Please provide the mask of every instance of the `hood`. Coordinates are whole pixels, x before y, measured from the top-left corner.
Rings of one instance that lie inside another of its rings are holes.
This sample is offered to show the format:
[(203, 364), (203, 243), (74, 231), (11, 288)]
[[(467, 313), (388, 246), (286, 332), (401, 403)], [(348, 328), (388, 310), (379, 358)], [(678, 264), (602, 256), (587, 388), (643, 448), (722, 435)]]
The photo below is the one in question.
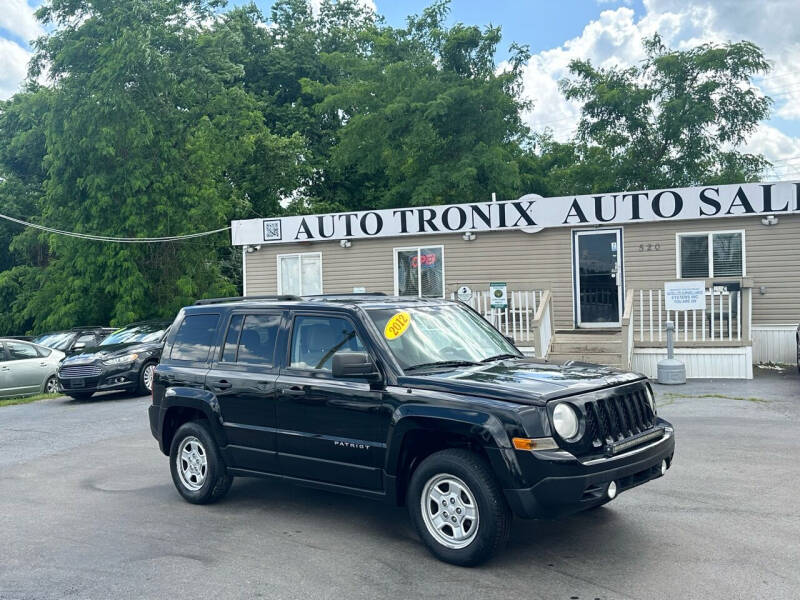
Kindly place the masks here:
[(103, 360), (131, 353), (140, 352), (146, 352), (154, 349), (160, 347), (161, 343), (152, 343), (133, 342), (125, 343), (113, 344), (82, 349), (79, 353), (68, 356), (63, 364), (85, 363)]
[(532, 359), (510, 359), (480, 365), (431, 370), (424, 373), (418, 373), (400, 378), (400, 385), (436, 391), (478, 396), (524, 404), (541, 405), (550, 400), (643, 379), (643, 375), (594, 364), (569, 361), (562, 364), (549, 363)]

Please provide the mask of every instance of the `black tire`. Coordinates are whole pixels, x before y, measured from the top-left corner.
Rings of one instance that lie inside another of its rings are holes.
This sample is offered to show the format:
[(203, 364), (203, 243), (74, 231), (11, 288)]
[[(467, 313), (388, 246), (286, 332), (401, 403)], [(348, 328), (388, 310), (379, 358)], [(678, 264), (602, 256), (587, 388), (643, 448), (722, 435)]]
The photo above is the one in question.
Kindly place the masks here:
[[(509, 536), (512, 516), (501, 489), (484, 459), (473, 452), (461, 449), (449, 449), (432, 454), (424, 460), (414, 472), (410, 480), (406, 499), (411, 519), (418, 533), (430, 551), (440, 560), (460, 566), (475, 566), (489, 559), (506, 544)], [(466, 485), (475, 502), (478, 511), (477, 530), (472, 539), (465, 547), (457, 548), (448, 547), (431, 534), (422, 513), (422, 496), (429, 483), (438, 476), (454, 476)]]
[[(139, 373), (137, 386), (135, 390), (137, 394), (142, 395), (147, 395), (151, 394), (152, 390), (145, 384), (146, 373), (149, 368), (153, 368), (153, 369), (157, 366), (157, 362), (151, 361), (145, 363), (142, 367)], [(151, 381), (151, 386), (152, 384), (152, 378)]]
[[(229, 490), (233, 481), (233, 477), (227, 473), (227, 469), (216, 443), (206, 425), (199, 421), (190, 421), (180, 426), (173, 438), (170, 450), (170, 468), (173, 481), (178, 491), (184, 499), (193, 504), (206, 504), (215, 502), (223, 497)], [(182, 480), (182, 476), (179, 471), (179, 453), (184, 441), (190, 439), (197, 439), (201, 445), (206, 462), (206, 469), (201, 486), (197, 489), (193, 489)]]
[(95, 392), (67, 392), (68, 396), (76, 400), (85, 400), (90, 398)]

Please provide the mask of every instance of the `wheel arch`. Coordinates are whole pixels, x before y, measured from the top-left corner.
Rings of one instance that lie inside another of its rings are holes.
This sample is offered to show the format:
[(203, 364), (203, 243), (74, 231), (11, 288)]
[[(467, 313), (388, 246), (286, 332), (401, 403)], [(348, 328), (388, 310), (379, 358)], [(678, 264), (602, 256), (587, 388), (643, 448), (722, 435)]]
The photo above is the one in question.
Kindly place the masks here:
[(464, 448), (481, 456), (488, 464), (501, 486), (506, 487), (513, 486), (519, 472), (519, 467), (507, 434), (500, 420), (493, 415), (472, 410), (449, 409), (445, 411), (438, 407), (435, 413), (425, 406), (417, 407), (406, 405), (395, 411), (387, 448), (385, 470), (388, 475), (395, 478), (394, 502), (403, 505), (409, 480), (415, 469), (425, 458), (438, 451), (451, 448)]
[(185, 423), (191, 421), (201, 421), (206, 422), (212, 435), (220, 447), (225, 446), (226, 442), (218, 402), (214, 396), (203, 391), (191, 388), (179, 389), (171, 388), (166, 394), (162, 403), (162, 421), (160, 445), (163, 454), (169, 454), (171, 443), (178, 428)]

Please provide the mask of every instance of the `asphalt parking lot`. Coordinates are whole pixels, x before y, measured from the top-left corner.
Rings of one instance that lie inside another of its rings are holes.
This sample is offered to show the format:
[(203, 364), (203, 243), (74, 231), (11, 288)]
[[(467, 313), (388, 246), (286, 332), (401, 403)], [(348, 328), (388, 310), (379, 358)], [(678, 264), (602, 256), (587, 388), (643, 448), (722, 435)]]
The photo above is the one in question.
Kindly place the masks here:
[(172, 487), (167, 461), (150, 435), (145, 412), (150, 398), (107, 395), (85, 402), (60, 399), (0, 408), (0, 598), (413, 598), (640, 599), (661, 598), (800, 598), (800, 466), (800, 378), (793, 371), (769, 372), (750, 382), (693, 382), (685, 386), (658, 387), (659, 412), (676, 425), (677, 445), (674, 465), (667, 476), (625, 493), (604, 508), (558, 521), (515, 521), (511, 544), (497, 559), (477, 569), (463, 569), (438, 562), (428, 554), (413, 531), (404, 509), (387, 507), (371, 501), (258, 480), (237, 479), (229, 495), (219, 504), (203, 507), (186, 504)]

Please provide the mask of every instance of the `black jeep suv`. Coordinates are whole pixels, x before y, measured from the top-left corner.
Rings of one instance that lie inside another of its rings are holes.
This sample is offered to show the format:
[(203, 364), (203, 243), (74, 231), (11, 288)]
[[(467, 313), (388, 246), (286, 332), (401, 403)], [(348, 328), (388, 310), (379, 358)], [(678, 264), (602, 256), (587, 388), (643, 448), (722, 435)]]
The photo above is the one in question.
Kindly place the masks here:
[(162, 359), (156, 370), (149, 424), (162, 452), (169, 456), (173, 481), (183, 498), (197, 504), (215, 501), (228, 492), (234, 476), (268, 477), (407, 505), (417, 532), (436, 557), (455, 564), (474, 565), (490, 557), (508, 538), (512, 513), (522, 517), (552, 517), (598, 507), (628, 489), (663, 475), (671, 465), (674, 449), (673, 427), (657, 415), (652, 391), (645, 377), (594, 365), (570, 362), (560, 365), (526, 358), (474, 310), (455, 302), (366, 295), (303, 297), (284, 296), (201, 301), (180, 311), (167, 338)]

